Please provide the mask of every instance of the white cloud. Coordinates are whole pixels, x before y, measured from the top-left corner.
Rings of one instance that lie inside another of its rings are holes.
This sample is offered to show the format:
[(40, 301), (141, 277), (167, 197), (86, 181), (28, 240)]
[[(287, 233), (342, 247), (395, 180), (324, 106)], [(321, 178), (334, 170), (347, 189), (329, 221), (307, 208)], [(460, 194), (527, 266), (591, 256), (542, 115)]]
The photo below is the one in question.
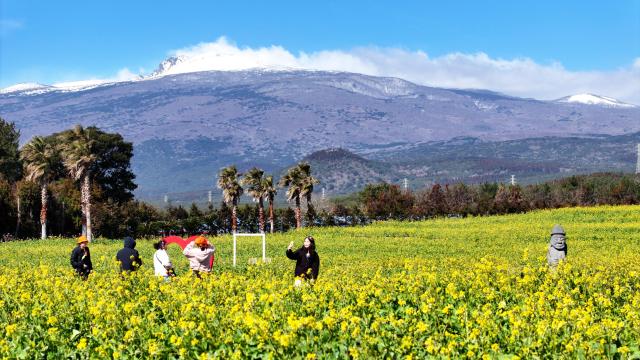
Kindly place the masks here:
[(369, 75), (399, 77), (419, 84), (438, 87), (489, 89), (511, 95), (541, 99), (554, 99), (568, 95), (587, 92), (611, 97), (640, 105), (640, 57), (627, 67), (606, 71), (569, 71), (559, 63), (539, 64), (528, 58), (505, 59), (493, 58), (484, 53), (467, 54), (453, 53), (433, 58), (424, 52), (392, 48), (364, 47), (347, 50), (326, 50), (308, 53), (303, 52), (294, 54), (280, 46), (273, 46), (254, 48), (240, 47), (222, 37), (213, 42), (200, 44), (171, 52), (181, 60), (169, 69), (167, 74), (209, 70), (240, 70), (254, 68), (284, 68), (355, 72)]
[(119, 70), (115, 77), (116, 78), (111, 80), (115, 81), (126, 81), (135, 80), (140, 78), (140, 75), (132, 72), (127, 68), (122, 68), (124, 69)]

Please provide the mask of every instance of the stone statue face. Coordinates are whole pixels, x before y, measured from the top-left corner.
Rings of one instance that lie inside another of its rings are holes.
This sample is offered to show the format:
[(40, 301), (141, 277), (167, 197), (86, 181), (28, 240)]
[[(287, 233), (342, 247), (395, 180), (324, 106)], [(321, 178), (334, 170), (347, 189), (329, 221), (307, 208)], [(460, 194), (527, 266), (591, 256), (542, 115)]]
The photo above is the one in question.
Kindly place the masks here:
[(550, 245), (555, 248), (557, 249), (561, 249), (565, 247), (566, 243), (566, 239), (565, 235), (559, 234), (555, 234), (551, 236)]

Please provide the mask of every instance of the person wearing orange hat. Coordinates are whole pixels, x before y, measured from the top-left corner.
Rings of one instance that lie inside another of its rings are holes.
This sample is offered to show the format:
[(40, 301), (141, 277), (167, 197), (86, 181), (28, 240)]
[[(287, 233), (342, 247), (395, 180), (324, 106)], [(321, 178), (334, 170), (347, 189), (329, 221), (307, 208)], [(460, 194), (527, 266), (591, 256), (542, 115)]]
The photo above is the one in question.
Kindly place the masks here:
[(215, 251), (215, 246), (209, 243), (203, 235), (199, 236), (193, 241), (187, 245), (183, 251), (183, 254), (190, 260), (190, 267), (194, 274), (199, 278), (201, 278), (201, 273), (211, 273), (212, 261)]
[(74, 269), (78, 275), (82, 277), (83, 281), (87, 279), (89, 274), (93, 269), (88, 244), (87, 238), (83, 235), (77, 239), (77, 246), (73, 250), (71, 254), (71, 264)]

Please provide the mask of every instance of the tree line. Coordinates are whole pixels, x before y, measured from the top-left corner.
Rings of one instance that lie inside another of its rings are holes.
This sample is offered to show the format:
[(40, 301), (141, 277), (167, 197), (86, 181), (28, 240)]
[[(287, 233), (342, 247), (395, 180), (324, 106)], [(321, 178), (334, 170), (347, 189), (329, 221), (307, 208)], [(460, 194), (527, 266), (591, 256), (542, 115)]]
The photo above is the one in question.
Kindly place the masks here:
[(580, 206), (640, 204), (640, 177), (634, 174), (612, 173), (597, 173), (588, 175), (575, 175), (542, 183), (523, 186), (498, 183), (486, 183), (475, 185), (460, 183), (449, 185), (436, 184), (418, 191), (404, 191), (397, 185), (384, 183), (367, 185), (358, 195), (357, 202), (366, 216), (374, 220), (396, 219), (401, 220), (416, 220), (441, 216), (473, 216), (517, 213), (540, 209)]
[[(400, 220), (409, 221), (440, 217), (454, 217), (477, 216), (518, 213), (539, 209), (579, 206), (630, 204), (640, 204), (640, 178), (632, 174), (610, 173), (599, 173), (587, 175), (577, 175), (538, 184), (524, 186), (493, 183), (470, 185), (462, 183), (447, 185), (436, 184), (416, 191), (404, 190), (398, 185), (389, 183), (369, 184), (361, 191), (344, 198), (315, 203), (309, 198), (304, 216), (300, 216), (302, 210), (287, 208), (273, 209), (273, 200), (269, 201), (271, 217), (268, 231), (285, 231), (303, 226), (347, 226), (364, 225), (381, 220)], [(243, 232), (258, 232), (265, 228), (259, 197), (256, 205), (238, 205), (231, 200), (223, 201), (217, 208), (210, 204), (204, 211), (193, 204), (188, 208), (170, 206), (165, 210), (155, 210), (154, 220), (146, 223), (131, 221), (131, 225), (147, 224), (137, 230), (139, 234), (177, 233), (192, 234), (207, 232), (212, 234), (229, 233), (237, 229)], [(237, 189), (250, 180), (239, 180), (237, 185), (231, 188)], [(251, 174), (260, 172), (252, 169), (244, 177), (254, 178)], [(234, 217), (232, 208), (234, 204), (237, 208)], [(247, 185), (247, 191), (251, 193), (253, 188)], [(297, 194), (295, 188), (290, 194)]]

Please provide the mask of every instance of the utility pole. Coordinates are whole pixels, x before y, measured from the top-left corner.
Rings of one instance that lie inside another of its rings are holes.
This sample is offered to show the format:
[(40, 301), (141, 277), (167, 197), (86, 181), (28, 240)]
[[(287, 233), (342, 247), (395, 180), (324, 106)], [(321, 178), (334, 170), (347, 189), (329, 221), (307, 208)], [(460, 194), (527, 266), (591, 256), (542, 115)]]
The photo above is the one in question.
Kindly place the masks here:
[(510, 182), (512, 186), (515, 185), (516, 185), (515, 175), (511, 175), (511, 179)]
[(404, 178), (404, 190), (407, 191), (408, 189), (408, 179), (406, 178)]
[(65, 218), (65, 203), (66, 202), (62, 201), (62, 217), (61, 232), (64, 237)]
[(640, 144), (637, 144), (637, 161), (636, 170), (636, 174), (640, 174)]

